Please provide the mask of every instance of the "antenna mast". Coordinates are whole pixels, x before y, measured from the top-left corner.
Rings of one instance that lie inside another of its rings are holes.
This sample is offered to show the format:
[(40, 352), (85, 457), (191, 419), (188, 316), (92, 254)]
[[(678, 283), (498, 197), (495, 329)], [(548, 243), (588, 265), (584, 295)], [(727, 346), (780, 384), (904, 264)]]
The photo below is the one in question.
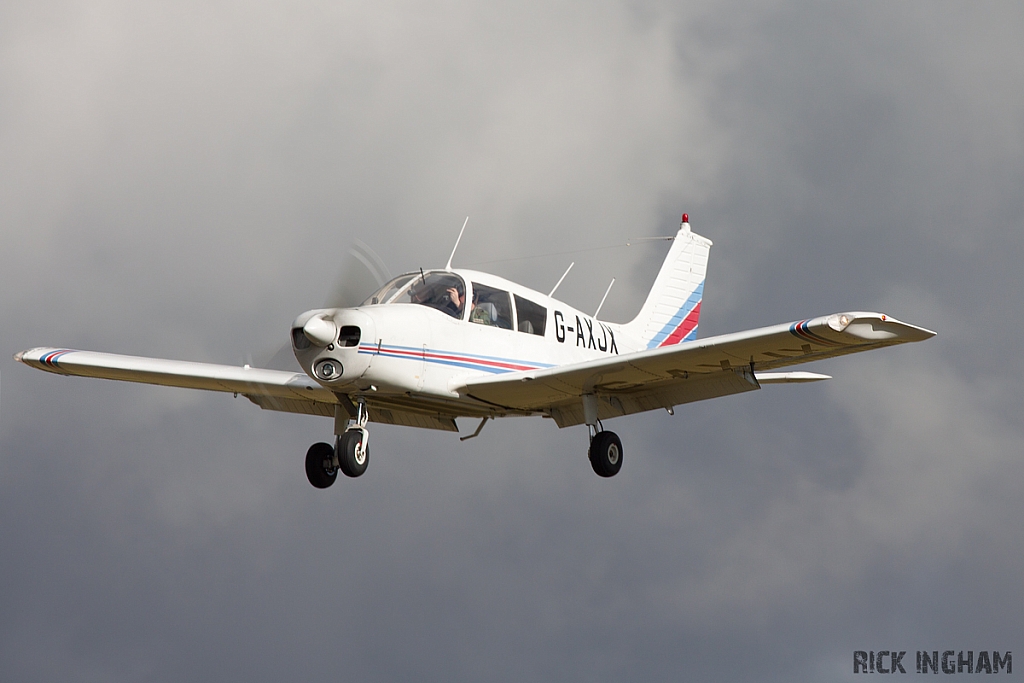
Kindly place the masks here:
[(448, 272), (451, 272), (452, 268), (451, 269), (452, 260), (457, 249), (460, 241), (465, 229), (468, 222), (469, 217), (467, 216), (457, 239), (455, 245), (446, 265), (444, 269)]
[(593, 317), (596, 319), (609, 293), (615, 281), (613, 277), (608, 287), (597, 308)]
[(571, 269), (574, 265), (574, 262), (572, 262), (563, 274), (549, 294), (548, 296), (552, 297), (554, 293), (568, 274)]

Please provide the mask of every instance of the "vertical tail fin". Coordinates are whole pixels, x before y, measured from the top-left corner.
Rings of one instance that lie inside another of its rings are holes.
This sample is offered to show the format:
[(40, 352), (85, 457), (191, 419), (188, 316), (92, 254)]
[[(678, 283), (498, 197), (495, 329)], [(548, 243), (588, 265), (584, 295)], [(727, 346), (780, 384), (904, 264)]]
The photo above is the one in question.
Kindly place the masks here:
[(691, 232), (687, 217), (684, 213), (683, 221), (645, 303), (634, 320), (626, 325), (627, 330), (642, 340), (648, 348), (671, 345), (696, 338), (711, 241), (701, 236)]

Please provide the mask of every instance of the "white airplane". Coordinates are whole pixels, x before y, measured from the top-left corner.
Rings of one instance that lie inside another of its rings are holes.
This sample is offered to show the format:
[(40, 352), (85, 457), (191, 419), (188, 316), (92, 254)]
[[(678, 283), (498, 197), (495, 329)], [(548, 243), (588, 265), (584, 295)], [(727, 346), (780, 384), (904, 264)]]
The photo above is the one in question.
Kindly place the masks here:
[(586, 423), (590, 433), (589, 459), (596, 474), (611, 478), (622, 468), (623, 448), (618, 435), (603, 428), (603, 420), (658, 408), (672, 413), (676, 405), (759, 389), (764, 384), (825, 380), (829, 376), (806, 372), (770, 372), (778, 368), (933, 337), (932, 331), (873, 312), (847, 312), (697, 340), (698, 323), (711, 241), (692, 232), (686, 214), (639, 315), (626, 325), (601, 321), (547, 295), (490, 274), (450, 267), (396, 276), (354, 308), (314, 309), (299, 315), (291, 327), (291, 347), (304, 373), (149, 358), (55, 348), (37, 348), (14, 355), (19, 362), (54, 373), (241, 394), (264, 409), (333, 417), (335, 444), (316, 443), (307, 452), (305, 466), (308, 479), (317, 489), (332, 486), (339, 470), (351, 478), (364, 474), (368, 463), (369, 421), (458, 432), (457, 417), (480, 419), (475, 431), (461, 440), (476, 437), (490, 418), (536, 415), (551, 419), (561, 428)]

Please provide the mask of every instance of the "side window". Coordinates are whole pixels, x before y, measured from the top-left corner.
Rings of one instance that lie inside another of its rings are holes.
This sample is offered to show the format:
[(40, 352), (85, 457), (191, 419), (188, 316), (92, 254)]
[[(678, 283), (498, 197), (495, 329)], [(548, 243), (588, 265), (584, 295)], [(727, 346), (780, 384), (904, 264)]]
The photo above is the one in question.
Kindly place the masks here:
[(474, 283), (472, 284), (473, 292), (473, 301), (470, 308), (469, 321), (473, 323), (488, 325), (511, 330), (512, 326), (511, 307), (509, 294), (505, 291)]
[(546, 312), (546, 308), (515, 294), (515, 300), (517, 315), (518, 331), (543, 336), (545, 335)]

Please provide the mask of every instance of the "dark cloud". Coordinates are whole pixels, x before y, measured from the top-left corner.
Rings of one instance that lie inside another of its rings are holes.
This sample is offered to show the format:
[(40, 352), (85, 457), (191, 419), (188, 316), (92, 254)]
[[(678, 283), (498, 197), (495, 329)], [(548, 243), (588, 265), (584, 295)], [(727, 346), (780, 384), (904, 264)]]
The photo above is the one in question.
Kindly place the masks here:
[(614, 481), (595, 478), (585, 458), (585, 433), (537, 420), (494, 423), (476, 440), (377, 426), (369, 474), (321, 493), (306, 484), (300, 462), (308, 444), (330, 436), (326, 420), (269, 413), (227, 396), (43, 375), (0, 358), (0, 669), (9, 680), (336, 679), (521, 680), (832, 680), (850, 675), (853, 649), (1015, 649), (1021, 594), (1019, 367), (1016, 337), (1024, 171), (1022, 14), (1015, 5), (785, 3), (682, 8), (666, 3), (489, 6), (184, 4), (139, 6), (112, 2), (89, 5), (12, 3), (0, 8), (0, 289), (6, 353), (43, 344), (232, 363), (274, 352), (296, 313), (322, 303), (350, 240), (361, 238), (398, 270), (443, 264), (465, 215), (471, 220), (457, 258), (547, 291), (571, 260), (578, 262), (559, 293), (592, 311), (611, 277), (619, 278), (603, 314), (626, 320), (639, 305), (664, 245), (621, 246), (632, 237), (671, 234), (683, 209), (714, 243), (701, 330), (708, 335), (849, 309), (880, 310), (940, 332), (928, 343), (831, 361), (813, 369), (836, 375), (827, 385), (788, 386), (620, 420), (627, 462)]

